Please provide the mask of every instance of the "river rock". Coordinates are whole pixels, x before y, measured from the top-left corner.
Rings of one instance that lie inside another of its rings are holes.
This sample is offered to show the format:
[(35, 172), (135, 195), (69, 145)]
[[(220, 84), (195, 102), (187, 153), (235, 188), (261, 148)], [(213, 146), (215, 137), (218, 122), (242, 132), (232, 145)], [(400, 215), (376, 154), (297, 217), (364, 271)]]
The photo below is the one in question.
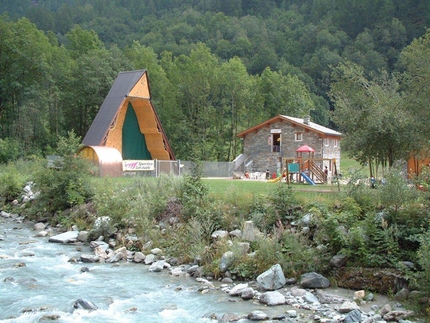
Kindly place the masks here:
[(383, 314), (383, 319), (387, 321), (399, 321), (411, 316), (414, 315), (414, 312), (412, 311), (394, 310), (396, 311), (391, 311), (384, 315)]
[(383, 316), (389, 312), (392, 311), (392, 308), (390, 304), (387, 304), (383, 306), (380, 311), (380, 314)]
[(154, 248), (150, 250), (150, 253), (155, 255), (159, 255), (162, 254), (162, 250), (159, 248)]
[(250, 244), (247, 242), (240, 242), (237, 244), (238, 250), (239, 248), (239, 253), (243, 256), (245, 256), (249, 250), (250, 248)]
[(245, 289), (248, 288), (248, 284), (246, 283), (243, 283), (236, 285), (230, 289), (229, 294), (231, 296), (240, 296)]
[(233, 282), (233, 280), (232, 279), (228, 277), (224, 277), (221, 281), (221, 283), (226, 284), (232, 284)]
[(240, 238), (242, 235), (242, 231), (240, 229), (236, 229), (234, 230), (229, 232), (229, 234), (231, 237), (235, 237)]
[(89, 237), (89, 232), (87, 231), (80, 231), (77, 238), (78, 241), (86, 243), (87, 241), (88, 243)]
[(394, 299), (398, 301), (403, 301), (408, 299), (409, 294), (409, 290), (406, 288), (402, 288), (401, 290), (397, 292), (394, 296)]
[(60, 319), (62, 317), (59, 315), (55, 314), (52, 314), (48, 315), (43, 315), (39, 320), (39, 322), (48, 321), (56, 321)]
[(83, 300), (84, 299), (79, 299), (75, 301), (73, 307), (76, 309), (96, 310), (99, 308), (93, 303), (94, 302)]
[(75, 242), (77, 239), (79, 232), (80, 231), (66, 231), (68, 232), (61, 233), (61, 234), (50, 237), (48, 241), (50, 242), (57, 243), (68, 243)]
[(301, 274), (301, 278), (300, 285), (304, 288), (328, 288), (330, 285), (328, 279), (319, 274), (314, 272), (309, 272), (311, 273), (306, 273), (302, 275)]
[(268, 270), (264, 272), (257, 277), (257, 282), (266, 290), (276, 290), (284, 286), (286, 282), (286, 280), (281, 267), (279, 264), (277, 264), (273, 266)]
[(100, 246), (99, 246), (94, 249), (94, 255), (98, 256), (101, 259), (105, 259), (109, 258), (109, 256), (105, 249), (104, 249)]
[(248, 287), (244, 289), (240, 295), (241, 298), (245, 300), (248, 300), (253, 298), (255, 294), (254, 288)]
[(181, 269), (183, 268), (178, 267), (174, 267), (169, 270), (169, 272), (172, 276), (176, 276), (176, 277), (181, 275), (185, 275), (185, 272)]
[(295, 310), (287, 310), (286, 313), (288, 317), (292, 318), (296, 318), (297, 316), (297, 311)]
[(307, 303), (314, 304), (320, 304), (319, 300), (318, 299), (315, 295), (310, 292), (306, 292), (303, 296), (303, 298)]
[(229, 233), (227, 231), (223, 230), (217, 230), (213, 232), (211, 236), (214, 239), (222, 239), (228, 237)]
[(46, 237), (48, 234), (48, 232), (44, 230), (40, 231), (34, 236), (37, 237)]
[(333, 256), (330, 260), (330, 265), (333, 267), (339, 268), (344, 266), (347, 262), (347, 256), (345, 255), (340, 254)]
[(303, 297), (307, 292), (308, 291), (302, 288), (300, 288), (296, 286), (295, 286), (291, 288), (290, 292), (292, 296), (297, 297)]
[(260, 310), (255, 310), (248, 314), (247, 318), (250, 320), (254, 320), (259, 321), (266, 320), (270, 317), (267, 314)]
[(345, 316), (344, 323), (357, 323), (362, 322), (362, 317), (361, 312), (359, 309), (355, 309), (351, 311)]
[(99, 256), (95, 255), (85, 254), (83, 254), (79, 257), (81, 257), (81, 261), (85, 263), (92, 263), (99, 262), (100, 260)]
[(160, 260), (151, 264), (150, 269), (149, 267), (148, 271), (153, 272), (161, 272), (163, 270), (164, 266), (164, 260)]
[(248, 241), (255, 241), (261, 234), (261, 233), (252, 221), (246, 221), (244, 224), (244, 225), (242, 233), (242, 239)]
[(37, 231), (41, 231), (45, 229), (46, 225), (44, 223), (40, 222), (36, 223), (35, 223), (33, 227), (34, 230)]
[(144, 263), (147, 265), (149, 265), (155, 262), (157, 259), (155, 255), (151, 253), (151, 254), (146, 255), (145, 260), (144, 258)]
[(114, 252), (112, 256), (110, 256), (107, 260), (107, 262), (111, 263), (115, 263), (120, 261), (124, 259), (124, 254), (121, 252)]
[(3, 211), (1, 211), (0, 214), (0, 216), (6, 218), (10, 218), (11, 216), (11, 214), (7, 212)]
[(99, 247), (106, 251), (108, 248), (109, 250), (109, 246), (106, 242), (98, 240), (96, 241), (91, 241), (90, 244), (89, 244), (92, 249), (97, 249), (95, 248)]
[(343, 302), (339, 308), (339, 312), (342, 313), (348, 313), (354, 310), (360, 310), (360, 308), (357, 304), (357, 303), (349, 301), (345, 301), (344, 304)]
[(141, 252), (139, 251), (140, 252), (136, 252), (133, 257), (133, 262), (138, 263), (142, 263), (145, 259), (145, 255)]
[(225, 273), (233, 263), (234, 261), (234, 253), (231, 251), (226, 251), (228, 252), (224, 253), (220, 260), (219, 268), (221, 272)]
[(188, 268), (187, 269), (187, 273), (193, 276), (199, 268), (199, 266), (197, 265), (193, 265)]
[(270, 306), (282, 305), (285, 304), (286, 300), (285, 301), (285, 296), (280, 293), (281, 292), (275, 291), (269, 291), (271, 292), (266, 292), (260, 295), (259, 302), (267, 305)]
[(358, 299), (363, 300), (365, 297), (365, 292), (364, 290), (361, 290), (354, 292), (354, 299)]
[(329, 294), (319, 289), (317, 289), (316, 292), (316, 296), (321, 304), (341, 304), (346, 300), (341, 296), (337, 295)]
[(229, 313), (225, 313), (227, 314), (223, 314), (218, 320), (220, 322), (234, 322), (238, 321), (242, 319), (242, 316), (238, 315), (239, 314)]

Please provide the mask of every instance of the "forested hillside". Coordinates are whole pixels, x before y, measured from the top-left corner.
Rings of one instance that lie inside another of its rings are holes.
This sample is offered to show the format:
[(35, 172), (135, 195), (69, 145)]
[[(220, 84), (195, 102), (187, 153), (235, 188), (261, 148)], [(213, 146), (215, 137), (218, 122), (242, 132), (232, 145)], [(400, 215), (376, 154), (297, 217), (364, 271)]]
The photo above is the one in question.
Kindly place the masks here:
[[(337, 128), (346, 133), (345, 146), (355, 151), (355, 157), (364, 162), (370, 155), (390, 164), (395, 159), (411, 149), (410, 137), (416, 138), (415, 143), (428, 141), (425, 131), (413, 132), (429, 119), (427, 93), (420, 90), (429, 80), (428, 72), (419, 70), (429, 65), (429, 36), (414, 44), (410, 43), (426, 34), (426, 27), (430, 26), (430, 5), (428, 1), (410, 0), (105, 0), (2, 0), (0, 6), (0, 162), (23, 156), (48, 154), (55, 146), (58, 137), (72, 130), (79, 136), (84, 136), (118, 73), (125, 70), (147, 69), (154, 103), (177, 158), (184, 159), (195, 157), (205, 160), (232, 160), (242, 149), (236, 134), (248, 127), (280, 113), (298, 117), (310, 115), (315, 122)], [(352, 134), (360, 130), (363, 140), (359, 141)], [(379, 157), (374, 151), (383, 150)]]

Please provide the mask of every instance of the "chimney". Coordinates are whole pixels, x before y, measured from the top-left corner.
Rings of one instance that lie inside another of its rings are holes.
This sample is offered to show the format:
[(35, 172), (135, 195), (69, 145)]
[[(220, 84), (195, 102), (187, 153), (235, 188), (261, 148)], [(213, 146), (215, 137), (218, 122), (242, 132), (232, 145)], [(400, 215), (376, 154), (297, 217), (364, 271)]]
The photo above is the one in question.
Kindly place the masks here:
[(303, 123), (308, 125), (310, 121), (310, 116), (306, 116), (303, 120)]

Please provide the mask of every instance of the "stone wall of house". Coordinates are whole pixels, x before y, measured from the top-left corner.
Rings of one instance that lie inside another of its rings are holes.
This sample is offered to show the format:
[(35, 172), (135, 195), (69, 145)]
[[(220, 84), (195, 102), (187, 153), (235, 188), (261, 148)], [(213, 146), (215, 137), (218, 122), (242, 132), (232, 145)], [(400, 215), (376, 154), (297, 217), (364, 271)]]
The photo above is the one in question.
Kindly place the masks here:
[[(315, 150), (314, 158), (336, 158), (339, 166), (340, 160), (340, 144), (339, 140), (321, 138), (318, 133), (311, 131), (297, 125), (294, 125), (286, 121), (279, 121), (258, 129), (257, 131), (248, 133), (244, 139), (244, 154), (249, 156), (249, 160), (253, 161), (251, 165), (246, 170), (252, 172), (264, 172), (267, 168), (272, 173), (277, 171), (280, 166), (280, 162), (281, 158), (295, 158), (297, 154), (296, 150), (303, 145), (307, 145)], [(281, 147), (280, 152), (272, 152), (272, 145), (270, 144), (271, 132), (272, 129), (281, 129)], [(302, 133), (302, 141), (296, 141), (296, 133)]]

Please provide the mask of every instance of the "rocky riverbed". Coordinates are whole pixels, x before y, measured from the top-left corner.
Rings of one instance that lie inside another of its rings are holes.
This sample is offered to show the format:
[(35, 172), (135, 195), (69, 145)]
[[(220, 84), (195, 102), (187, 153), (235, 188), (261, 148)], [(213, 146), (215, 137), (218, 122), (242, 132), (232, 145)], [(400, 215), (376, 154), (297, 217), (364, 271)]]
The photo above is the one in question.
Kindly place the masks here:
[[(131, 251), (124, 247), (113, 249), (114, 242), (106, 243), (102, 239), (87, 242), (88, 233), (77, 230), (64, 232), (60, 229), (50, 227), (43, 223), (26, 222), (21, 216), (1, 211), (1, 221), (21, 223), (32, 228), (35, 237), (46, 237), (50, 243), (58, 243), (76, 246), (76, 252), (69, 256), (68, 262), (80, 266), (81, 272), (91, 271), (90, 263), (118, 264), (132, 264), (150, 272), (175, 278), (179, 283), (173, 289), (187, 288), (179, 286), (181, 279), (192, 278), (197, 282), (196, 292), (203, 294), (220, 294), (234, 306), (222, 313), (215, 311), (206, 314), (202, 319), (221, 322), (248, 322), (252, 321), (277, 322), (321, 322), (330, 323), (341, 322), (352, 323), (359, 322), (372, 323), (397, 322), (403, 323), (424, 322), (415, 318), (413, 312), (404, 308), (402, 304), (381, 295), (375, 295), (364, 290), (350, 290), (331, 288), (328, 279), (317, 273), (312, 272), (302, 275), (300, 280), (291, 279), (284, 277), (281, 266), (275, 265), (258, 277), (256, 281), (246, 282), (236, 281), (228, 277), (221, 280), (215, 280), (209, 276), (205, 277), (201, 268), (196, 264), (176, 264), (174, 259), (166, 259), (161, 249), (148, 246), (143, 253)], [(75, 299), (72, 308), (87, 311), (96, 311), (100, 308), (90, 299)], [(13, 277), (4, 277), (1, 284), (15, 283)], [(61, 321), (61, 317), (45, 315), (44, 319)], [(0, 234), (0, 242), (7, 240), (9, 236)], [(24, 257), (31, 257), (31, 251), (27, 251)], [(0, 261), (8, 257), (0, 254)], [(92, 248), (83, 249), (82, 245), (88, 245)], [(20, 263), (25, 267), (25, 259)], [(31, 311), (44, 311), (40, 308)], [(27, 277), (30, 281), (34, 277)], [(246, 308), (248, 312), (242, 312)]]

